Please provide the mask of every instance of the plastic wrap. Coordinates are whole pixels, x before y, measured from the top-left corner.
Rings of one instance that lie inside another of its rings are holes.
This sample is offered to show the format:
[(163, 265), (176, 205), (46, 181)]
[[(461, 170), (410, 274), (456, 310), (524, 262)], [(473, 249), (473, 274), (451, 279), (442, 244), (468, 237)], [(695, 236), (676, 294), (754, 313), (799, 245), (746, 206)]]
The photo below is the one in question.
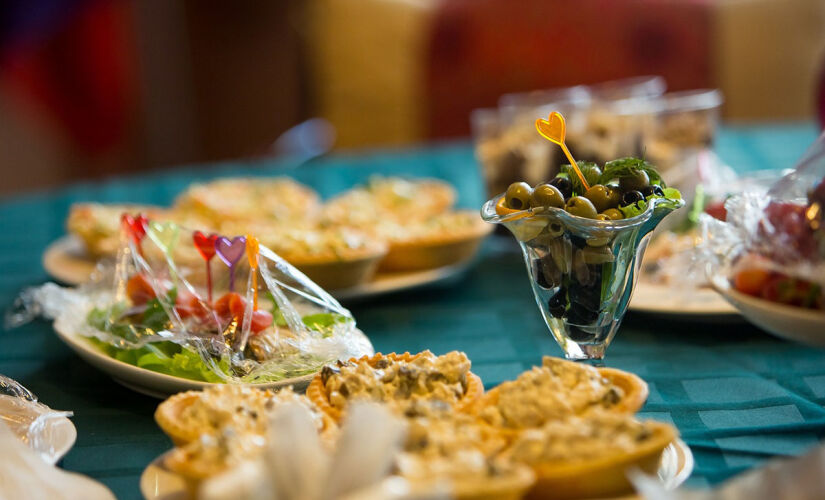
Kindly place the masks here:
[(38, 402), (34, 395), (19, 383), (0, 374), (0, 421), (4, 424), (21, 440), (38, 453), (45, 462), (55, 464), (65, 450), (56, 446), (63, 442), (56, 420), (72, 416), (72, 411), (56, 411), (43, 404)]
[(794, 170), (780, 179), (765, 193), (749, 190), (728, 199), (725, 203), (726, 221), (721, 221), (705, 215), (701, 216), (702, 240), (700, 255), (712, 275), (721, 275), (730, 279), (734, 287), (740, 291), (776, 302), (814, 309), (825, 309), (825, 171), (825, 134), (814, 143)]
[[(133, 365), (174, 376), (209, 382), (265, 383), (310, 374), (329, 362), (372, 353), (372, 347), (356, 326), (352, 315), (320, 287), (250, 235), (230, 237), (191, 231), (171, 223), (160, 223), (137, 216), (123, 215), (121, 244), (115, 267), (109, 279), (102, 278), (77, 289), (61, 288), (53, 284), (26, 291), (21, 298), (25, 310), (53, 318), (57, 329), (85, 337), (110, 356)], [(14, 321), (27, 318), (22, 313)]]

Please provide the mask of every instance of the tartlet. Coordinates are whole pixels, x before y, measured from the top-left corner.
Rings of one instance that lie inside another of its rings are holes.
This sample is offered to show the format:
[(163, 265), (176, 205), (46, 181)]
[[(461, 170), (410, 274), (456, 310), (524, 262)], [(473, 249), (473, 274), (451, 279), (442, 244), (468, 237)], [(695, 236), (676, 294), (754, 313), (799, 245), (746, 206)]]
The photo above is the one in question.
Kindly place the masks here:
[(440, 482), (448, 484), (453, 497), (460, 500), (505, 499), (520, 499), (534, 482), (534, 475), (528, 466), (496, 459), (507, 443), (496, 429), (468, 414), (454, 412), (444, 405), (424, 405), (411, 408), (405, 416), (409, 428), (403, 449), (395, 458), (395, 473), (414, 483), (429, 484)]
[[(407, 352), (400, 354), (391, 353), (386, 355), (378, 353), (371, 357), (366, 356), (323, 368), (309, 384), (306, 394), (313, 403), (336, 422), (340, 422), (344, 416), (346, 406), (351, 399), (368, 400), (387, 404), (402, 414), (411, 403), (422, 400), (446, 402), (455, 412), (470, 412), (484, 392), (482, 380), (470, 371), (470, 363), (465, 354), (454, 351), (439, 357), (434, 356), (429, 350), (413, 355)], [(443, 365), (459, 363), (450, 374), (438, 370), (439, 358)], [(388, 372), (393, 374), (392, 380), (386, 380)], [(430, 387), (420, 385), (425, 380)]]
[(314, 219), (318, 215), (321, 205), (319, 196), (315, 191), (287, 177), (275, 178), (225, 178), (206, 183), (192, 185), (176, 198), (174, 205), (175, 211), (185, 214), (192, 214), (205, 219), (216, 225), (229, 221), (240, 221), (256, 219), (281, 222), (287, 224)]
[(511, 431), (540, 426), (553, 419), (584, 415), (598, 411), (632, 415), (644, 405), (648, 394), (647, 384), (638, 377), (630, 373), (608, 368), (598, 368), (557, 358), (545, 357), (542, 366), (522, 373), (516, 380), (506, 382), (487, 392), (476, 404), (475, 411), (479, 417), (494, 426)]
[(96, 258), (115, 255), (120, 245), (121, 231), (121, 216), (125, 213), (132, 215), (140, 214), (153, 219), (164, 219), (168, 217), (168, 212), (161, 207), (146, 205), (122, 204), (76, 203), (71, 206), (69, 215), (66, 222), (67, 232), (81, 239), (90, 257)]
[(410, 271), (437, 268), (471, 259), (477, 252), (482, 241), (492, 230), (492, 226), (486, 223), (473, 211), (453, 211), (434, 216), (422, 221), (379, 226), (379, 237), (385, 237), (389, 243), (389, 251), (379, 265), (382, 271)]
[(234, 223), (224, 224), (221, 229), (224, 234), (254, 234), (262, 244), (283, 258), (302, 272), (324, 289), (333, 290), (351, 287), (367, 282), (373, 277), (381, 260), (385, 257), (388, 247), (385, 242), (355, 228), (341, 227), (288, 227), (256, 221), (245, 223)]
[(560, 499), (605, 498), (632, 492), (632, 487), (627, 474), (631, 469), (655, 475), (665, 448), (677, 438), (677, 431), (670, 425), (653, 421), (638, 422), (632, 416), (602, 412), (582, 417), (571, 417), (565, 420), (550, 422), (541, 428), (526, 430), (519, 435), (502, 457), (517, 463), (529, 464), (536, 476), (536, 482), (526, 498), (535, 499)]
[(266, 430), (267, 421), (266, 417), (276, 406), (285, 402), (296, 402), (306, 406), (315, 417), (319, 433), (334, 431), (335, 423), (322, 412), (306, 397), (295, 393), (288, 387), (277, 392), (240, 385), (216, 385), (200, 391), (187, 391), (172, 396), (159, 405), (154, 416), (158, 425), (170, 438), (176, 446), (182, 446), (197, 440), (204, 435), (218, 435), (229, 427), (236, 433), (250, 433), (262, 436)]

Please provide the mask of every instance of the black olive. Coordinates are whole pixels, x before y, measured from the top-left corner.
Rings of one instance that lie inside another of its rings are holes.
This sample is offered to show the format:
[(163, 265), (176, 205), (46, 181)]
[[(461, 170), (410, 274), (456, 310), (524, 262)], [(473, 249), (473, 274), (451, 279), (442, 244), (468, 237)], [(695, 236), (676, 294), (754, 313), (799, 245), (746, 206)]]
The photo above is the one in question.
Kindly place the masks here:
[(646, 198), (652, 195), (664, 197), (664, 192), (660, 185), (653, 184), (648, 186), (641, 191)]
[(558, 189), (563, 195), (565, 199), (572, 197), (573, 188), (572, 184), (568, 178), (562, 177), (557, 177), (552, 180), (548, 183)]
[(592, 341), (594, 336), (590, 333), (574, 325), (568, 325), (568, 329), (567, 334), (570, 339), (576, 342), (583, 342)]
[(621, 206), (628, 206), (640, 201), (644, 200), (643, 194), (639, 191), (634, 190), (626, 192), (623, 196)]
[(533, 261), (535, 279), (537, 284), (542, 288), (546, 289), (550, 289), (551, 285), (547, 281), (545, 276), (541, 259), (536, 258)]
[(553, 317), (558, 318), (562, 318), (564, 315), (567, 303), (566, 296), (566, 291), (562, 286), (548, 301), (548, 310)]

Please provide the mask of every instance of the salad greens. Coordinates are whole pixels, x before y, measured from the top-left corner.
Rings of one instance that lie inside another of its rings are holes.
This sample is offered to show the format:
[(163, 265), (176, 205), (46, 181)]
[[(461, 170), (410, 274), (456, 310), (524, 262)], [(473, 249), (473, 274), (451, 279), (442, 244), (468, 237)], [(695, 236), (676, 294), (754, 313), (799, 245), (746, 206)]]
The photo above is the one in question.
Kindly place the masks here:
[[(225, 380), (221, 373), (227, 377), (235, 376), (228, 354), (216, 359), (214, 363), (206, 363), (198, 351), (188, 346), (169, 341), (159, 341), (148, 343), (138, 348), (121, 348), (90, 336), (90, 342), (110, 357), (138, 367), (173, 376), (212, 383), (219, 383)], [(138, 322), (127, 314), (126, 304), (118, 304), (106, 309), (94, 308), (89, 313), (86, 320), (90, 326), (130, 342), (137, 342), (148, 331), (158, 332), (170, 328), (171, 321), (159, 299), (155, 298), (147, 302)], [(269, 382), (314, 373), (325, 361), (321, 359), (309, 359), (303, 355), (294, 368), (286, 368), (266, 375), (252, 374), (243, 377), (244, 382)], [(322, 334), (324, 338), (331, 336), (333, 325), (347, 322), (347, 317), (336, 313), (326, 312), (305, 315), (302, 319), (307, 327)], [(273, 312), (274, 324), (283, 327), (288, 326), (282, 314), (277, 308)], [(172, 288), (164, 300), (174, 304), (177, 293)]]

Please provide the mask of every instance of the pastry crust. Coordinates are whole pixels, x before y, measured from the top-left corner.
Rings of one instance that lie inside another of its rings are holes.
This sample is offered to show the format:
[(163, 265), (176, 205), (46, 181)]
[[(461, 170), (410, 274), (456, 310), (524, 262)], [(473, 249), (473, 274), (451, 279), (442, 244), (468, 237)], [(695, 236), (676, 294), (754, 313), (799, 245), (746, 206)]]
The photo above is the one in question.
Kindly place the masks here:
[(89, 255), (94, 258), (116, 255), (118, 249), (120, 245), (121, 231), (121, 217), (125, 212), (131, 215), (142, 214), (148, 218), (159, 219), (166, 219), (169, 213), (161, 207), (146, 205), (124, 204), (76, 203), (71, 206), (69, 215), (66, 222), (67, 231), (82, 240)]
[(631, 452), (609, 454), (598, 458), (580, 462), (572, 461), (562, 461), (533, 464), (532, 468), (536, 476), (536, 483), (525, 498), (532, 499), (575, 499), (612, 497), (631, 492), (632, 486), (627, 476), (628, 470), (637, 469), (648, 474), (655, 474), (660, 462), (664, 449), (677, 438), (677, 433), (673, 427), (663, 423), (649, 421), (645, 424), (652, 429), (652, 435)]
[[(318, 373), (311, 381), (306, 392), (307, 397), (319, 408), (336, 422), (340, 423), (344, 416), (344, 412), (332, 405), (324, 382), (322, 373)], [(467, 371), (465, 393), (452, 408), (457, 412), (470, 412), (475, 406), (476, 402), (484, 393), (483, 383), (479, 377), (471, 372)], [(413, 354), (406, 352), (402, 354), (391, 353), (387, 354), (377, 353), (371, 357), (353, 358), (349, 361), (356, 363), (366, 360), (371, 366), (375, 366), (379, 361), (386, 360), (409, 363), (424, 353)]]

